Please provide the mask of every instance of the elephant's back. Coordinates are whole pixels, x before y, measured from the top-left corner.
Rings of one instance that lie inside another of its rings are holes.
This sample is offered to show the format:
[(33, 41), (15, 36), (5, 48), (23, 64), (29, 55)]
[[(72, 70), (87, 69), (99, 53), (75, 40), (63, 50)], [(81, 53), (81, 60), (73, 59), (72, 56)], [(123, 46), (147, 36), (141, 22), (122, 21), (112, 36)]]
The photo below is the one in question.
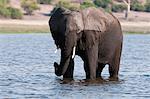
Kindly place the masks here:
[(105, 31), (106, 29), (105, 25), (107, 20), (107, 18), (104, 12), (96, 8), (89, 8), (82, 10), (83, 21), (84, 25), (84, 30), (85, 30), (94, 31), (92, 30), (97, 31)]
[(82, 14), (84, 27), (84, 30), (88, 30), (93, 31), (91, 30), (102, 32), (104, 32), (108, 30), (107, 28), (113, 23), (116, 21), (116, 18), (111, 14), (105, 11), (101, 8), (89, 8), (82, 10)]

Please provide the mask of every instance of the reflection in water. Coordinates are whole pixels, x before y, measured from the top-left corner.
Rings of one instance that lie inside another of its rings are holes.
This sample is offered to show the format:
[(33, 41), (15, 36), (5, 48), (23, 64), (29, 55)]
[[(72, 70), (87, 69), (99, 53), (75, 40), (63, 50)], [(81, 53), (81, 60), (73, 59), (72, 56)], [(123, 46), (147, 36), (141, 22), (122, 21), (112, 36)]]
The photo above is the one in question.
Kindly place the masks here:
[(70, 98), (74, 99), (78, 98), (87, 99), (91, 99), (112, 98), (116, 99), (129, 98), (150, 98), (150, 72), (149, 74), (150, 68), (150, 35), (125, 35), (124, 40), (123, 54), (122, 54), (120, 74), (120, 80), (115, 82), (109, 81), (108, 78), (109, 75), (108, 70), (108, 66), (105, 67), (102, 74), (105, 81), (100, 80), (93, 83), (90, 81), (85, 81), (85, 74), (83, 68), (83, 63), (80, 58), (76, 56), (75, 61), (74, 81), (67, 82), (65, 81), (61, 81), (62, 77), (56, 77), (54, 73), (53, 63), (56, 61), (59, 62), (60, 53), (54, 54), (55, 48), (54, 42), (49, 34), (9, 34), (5, 35), (0, 33), (0, 98), (15, 98), (19, 99), (26, 98), (35, 98), (35, 99), (39, 98), (44, 99), (42, 98), (55, 99), (70, 99)]

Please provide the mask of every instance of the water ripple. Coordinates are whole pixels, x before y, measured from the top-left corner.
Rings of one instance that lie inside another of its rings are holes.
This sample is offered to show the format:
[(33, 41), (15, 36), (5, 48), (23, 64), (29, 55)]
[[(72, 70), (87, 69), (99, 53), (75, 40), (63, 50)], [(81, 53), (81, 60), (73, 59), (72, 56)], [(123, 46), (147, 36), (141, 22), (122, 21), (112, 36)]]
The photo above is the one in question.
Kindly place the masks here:
[[(150, 66), (150, 35), (124, 35), (124, 43), (122, 57), (121, 61), (120, 76), (121, 82), (111, 82), (95, 84), (81, 83), (80, 80), (85, 79), (85, 74), (83, 68), (83, 63), (80, 58), (76, 56), (75, 61), (75, 68), (74, 75), (75, 81), (68, 84), (62, 84), (63, 82), (61, 81), (62, 77), (56, 77), (54, 73), (53, 63), (55, 61), (59, 62), (60, 58), (60, 51), (56, 54), (54, 54), (55, 48), (56, 48), (50, 34), (9, 34), (5, 35), (0, 33), (0, 98), (5, 99), (3, 98), (20, 99), (66, 99), (70, 98), (75, 99), (79, 98), (86, 99), (99, 99), (103, 98), (108, 99), (125, 99), (129, 98), (134, 99), (146, 99), (150, 98)], [(103, 73), (103, 77), (107, 79), (109, 75), (108, 70), (108, 66), (105, 67)]]

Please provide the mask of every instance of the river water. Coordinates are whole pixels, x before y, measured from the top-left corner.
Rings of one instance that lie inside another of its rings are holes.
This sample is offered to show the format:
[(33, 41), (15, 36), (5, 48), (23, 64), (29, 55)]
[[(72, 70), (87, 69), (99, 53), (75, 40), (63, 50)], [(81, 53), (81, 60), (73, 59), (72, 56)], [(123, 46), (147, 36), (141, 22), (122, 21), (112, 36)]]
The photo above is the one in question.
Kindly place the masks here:
[[(59, 62), (60, 52), (54, 54), (55, 46), (52, 38), (50, 34), (0, 34), (0, 99), (8, 98), (13, 99), (150, 99), (150, 35), (140, 35), (136, 34), (132, 35), (124, 35), (124, 43), (122, 56), (121, 60), (120, 75), (119, 74), (120, 81), (116, 82), (107, 81), (106, 83), (98, 83), (94, 84), (80, 83), (80, 80), (85, 79), (85, 74), (83, 68), (83, 63), (80, 58), (81, 57), (75, 56), (75, 64), (74, 79), (76, 80), (67, 84), (62, 84), (61, 77), (56, 77), (54, 73), (53, 62)], [(109, 75), (108, 70), (108, 65), (104, 69), (102, 74), (104, 79), (108, 80), (107, 79)]]

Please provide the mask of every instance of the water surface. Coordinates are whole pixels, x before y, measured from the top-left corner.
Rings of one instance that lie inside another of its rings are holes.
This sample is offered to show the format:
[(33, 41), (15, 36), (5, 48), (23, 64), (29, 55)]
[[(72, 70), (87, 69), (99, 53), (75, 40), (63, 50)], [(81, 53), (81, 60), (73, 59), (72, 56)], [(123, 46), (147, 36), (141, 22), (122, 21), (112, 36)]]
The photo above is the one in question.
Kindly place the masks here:
[[(68, 84), (62, 84), (61, 77), (56, 77), (54, 73), (53, 62), (59, 62), (59, 56), (60, 56), (59, 52), (56, 54), (54, 54), (55, 48), (56, 48), (50, 34), (10, 34), (4, 35), (6, 34), (0, 34), (0, 99), (6, 98), (27, 99), (76, 99), (118, 99), (150, 99), (150, 35), (124, 35), (124, 43), (122, 56), (121, 61), (120, 76), (120, 82), (110, 82), (98, 84), (81, 84), (80, 81), (81, 79), (85, 79), (85, 74), (83, 68), (83, 63), (79, 57), (75, 56), (75, 69), (74, 74), (75, 82)], [(103, 72), (103, 78), (107, 79), (109, 75), (108, 71), (108, 67), (107, 65)]]

